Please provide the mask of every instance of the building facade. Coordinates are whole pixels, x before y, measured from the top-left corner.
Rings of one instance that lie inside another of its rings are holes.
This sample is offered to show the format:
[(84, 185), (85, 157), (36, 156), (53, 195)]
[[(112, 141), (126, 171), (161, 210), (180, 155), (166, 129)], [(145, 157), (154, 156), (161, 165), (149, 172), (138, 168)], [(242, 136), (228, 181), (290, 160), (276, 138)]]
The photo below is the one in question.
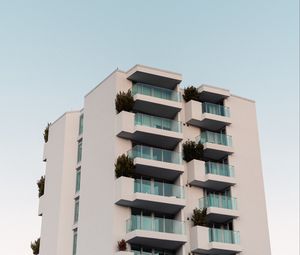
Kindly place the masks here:
[[(180, 85), (183, 77), (179, 74), (140, 65), (136, 65), (127, 72), (116, 70), (85, 96), (84, 107), (81, 111), (68, 112), (50, 125), (48, 142), (44, 145), (43, 159), (46, 163), (45, 184), (44, 195), (40, 196), (39, 213), (42, 218), (40, 255), (175, 255), (212, 254), (271, 255), (270, 249), (265, 200), (255, 106), (255, 102), (231, 94), (228, 90), (205, 85), (196, 88), (197, 98), (184, 100), (182, 96), (184, 92)], [(133, 97), (132, 108), (117, 113), (115, 103), (117, 94), (130, 90)], [(115, 168), (122, 154), (124, 160), (134, 165), (132, 172), (116, 175)]]

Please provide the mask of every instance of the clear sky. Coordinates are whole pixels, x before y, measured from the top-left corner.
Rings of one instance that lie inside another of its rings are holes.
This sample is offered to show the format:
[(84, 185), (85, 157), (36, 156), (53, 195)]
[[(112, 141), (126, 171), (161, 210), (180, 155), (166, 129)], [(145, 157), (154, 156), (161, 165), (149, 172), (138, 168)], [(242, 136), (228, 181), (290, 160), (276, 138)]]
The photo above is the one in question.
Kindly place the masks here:
[(39, 236), (41, 219), (37, 216), (38, 202), (36, 180), (45, 172), (45, 165), (42, 161), (43, 140), (42, 133), (47, 122), (52, 122), (65, 111), (79, 109), (83, 106), (83, 96), (117, 67), (125, 70), (138, 63), (183, 73), (183, 86), (205, 83), (230, 89), (232, 93), (256, 100), (259, 126), (270, 233), (273, 255), (298, 255), (299, 171), (298, 157), (299, 151), (299, 47), (299, 4), (297, 0), (199, 0), (193, 1), (165, 0), (161, 1), (153, 0), (69, 1), (0, 0), (0, 111), (1, 115), (0, 136), (0, 196), (1, 200), (0, 221), (0, 254), (12, 255), (31, 254), (29, 242)]

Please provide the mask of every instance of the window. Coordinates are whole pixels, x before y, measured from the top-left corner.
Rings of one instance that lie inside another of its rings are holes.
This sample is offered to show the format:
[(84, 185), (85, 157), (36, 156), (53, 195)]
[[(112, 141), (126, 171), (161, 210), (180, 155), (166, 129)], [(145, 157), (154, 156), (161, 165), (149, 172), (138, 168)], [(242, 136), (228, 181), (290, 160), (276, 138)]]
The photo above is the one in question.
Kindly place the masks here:
[(76, 255), (77, 249), (77, 239), (78, 233), (77, 235), (77, 230), (76, 228), (73, 232), (73, 250), (72, 255)]
[(79, 169), (81, 168), (77, 169), (76, 174), (76, 190), (75, 191), (76, 193), (80, 191), (80, 187), (81, 175), (81, 169)]
[(81, 140), (78, 144), (77, 159), (77, 163), (81, 162), (82, 156), (82, 142)]
[(75, 201), (74, 217), (74, 224), (78, 222), (79, 214), (79, 198), (76, 198)]
[(79, 126), (79, 134), (80, 136), (83, 132), (83, 121), (84, 115), (82, 115), (84, 114), (80, 115)]

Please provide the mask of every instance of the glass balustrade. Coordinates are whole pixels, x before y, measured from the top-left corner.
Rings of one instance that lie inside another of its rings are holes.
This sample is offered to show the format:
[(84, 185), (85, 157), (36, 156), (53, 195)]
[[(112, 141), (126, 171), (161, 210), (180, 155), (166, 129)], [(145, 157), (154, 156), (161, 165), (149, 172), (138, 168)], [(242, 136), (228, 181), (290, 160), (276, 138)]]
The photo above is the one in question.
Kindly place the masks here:
[(158, 251), (155, 249), (154, 248), (152, 252), (138, 251), (133, 251), (133, 255), (175, 255), (175, 253), (174, 252), (160, 251), (160, 250)]
[(173, 151), (166, 150), (158, 148), (145, 146), (143, 145), (137, 145), (132, 148), (132, 150), (128, 151), (128, 156), (134, 159), (135, 158), (142, 158), (151, 160), (155, 160), (170, 163), (177, 164), (181, 164), (182, 162), (182, 157), (180, 153)]
[(159, 98), (173, 101), (180, 102), (181, 100), (181, 93), (177, 92), (176, 91), (162, 88), (153, 86), (151, 85), (141, 83), (137, 83), (132, 86), (132, 93), (133, 95), (140, 94)]
[(205, 113), (209, 113), (222, 116), (229, 117), (230, 117), (230, 112), (229, 108), (222, 105), (221, 105), (210, 103), (204, 102), (206, 103), (202, 103), (202, 112)]
[(222, 229), (210, 228), (209, 231), (209, 241), (212, 242), (217, 242), (233, 244), (239, 244), (240, 242), (240, 234), (238, 231), (226, 230)]
[(183, 187), (172, 184), (147, 180), (140, 179), (136, 179), (134, 183), (134, 192), (143, 193), (149, 194), (162, 196), (169, 197), (184, 198), (184, 192)]
[(161, 218), (148, 216), (132, 215), (130, 219), (127, 220), (126, 224), (127, 228), (127, 232), (130, 232), (136, 230), (142, 230), (158, 232), (169, 233), (180, 234), (184, 234), (184, 226), (183, 222), (171, 219)]
[(214, 194), (209, 194), (209, 195), (200, 199), (199, 202), (200, 208), (216, 207), (221, 208), (235, 210), (237, 210), (237, 199), (229, 196)]
[(212, 174), (226, 176), (230, 177), (234, 177), (234, 167), (230, 165), (226, 164), (219, 163), (213, 162), (205, 162), (205, 168), (206, 174)]
[(171, 252), (158, 251), (154, 250), (153, 251), (153, 252), (137, 251), (133, 251), (133, 255), (175, 255), (175, 253)]
[(228, 135), (219, 133), (216, 133), (208, 131), (205, 131), (201, 133), (201, 135), (196, 138), (196, 142), (201, 142), (202, 144), (207, 143), (211, 143), (223, 145), (232, 147), (232, 137)]
[(135, 116), (135, 125), (140, 125), (155, 128), (170, 131), (181, 133), (182, 131), (182, 123), (174, 120), (158, 117), (144, 114), (140, 113), (136, 113)]
[(151, 252), (137, 251), (133, 251), (133, 254), (136, 255), (153, 255), (153, 253)]

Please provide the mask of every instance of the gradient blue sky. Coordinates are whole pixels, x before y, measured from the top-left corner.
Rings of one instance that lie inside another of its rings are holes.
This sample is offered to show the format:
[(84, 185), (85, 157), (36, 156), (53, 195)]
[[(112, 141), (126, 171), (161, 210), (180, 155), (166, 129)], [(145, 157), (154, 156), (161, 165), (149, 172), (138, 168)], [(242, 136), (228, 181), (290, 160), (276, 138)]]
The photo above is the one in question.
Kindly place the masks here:
[(133, 0), (106, 1), (94, 0), (87, 1), (69, 0), (62, 1), (4, 0), (0, 2), (0, 111), (1, 115), (0, 136), (0, 196), (1, 200), (0, 221), (0, 253), (10, 255), (31, 254), (29, 243), (40, 235), (40, 219), (37, 215), (38, 203), (36, 181), (45, 172), (45, 164), (41, 161), (43, 145), (42, 133), (47, 122), (52, 122), (65, 111), (82, 108), (83, 96), (115, 68), (126, 70), (137, 63), (153, 66), (182, 73), (184, 78), (183, 86), (205, 83), (230, 89), (232, 93), (256, 100), (258, 117), (271, 241), (273, 255), (298, 255), (299, 175), (298, 152), (299, 130), (299, 4), (297, 0), (200, 0), (194, 1), (162, 0), (141, 1)]

